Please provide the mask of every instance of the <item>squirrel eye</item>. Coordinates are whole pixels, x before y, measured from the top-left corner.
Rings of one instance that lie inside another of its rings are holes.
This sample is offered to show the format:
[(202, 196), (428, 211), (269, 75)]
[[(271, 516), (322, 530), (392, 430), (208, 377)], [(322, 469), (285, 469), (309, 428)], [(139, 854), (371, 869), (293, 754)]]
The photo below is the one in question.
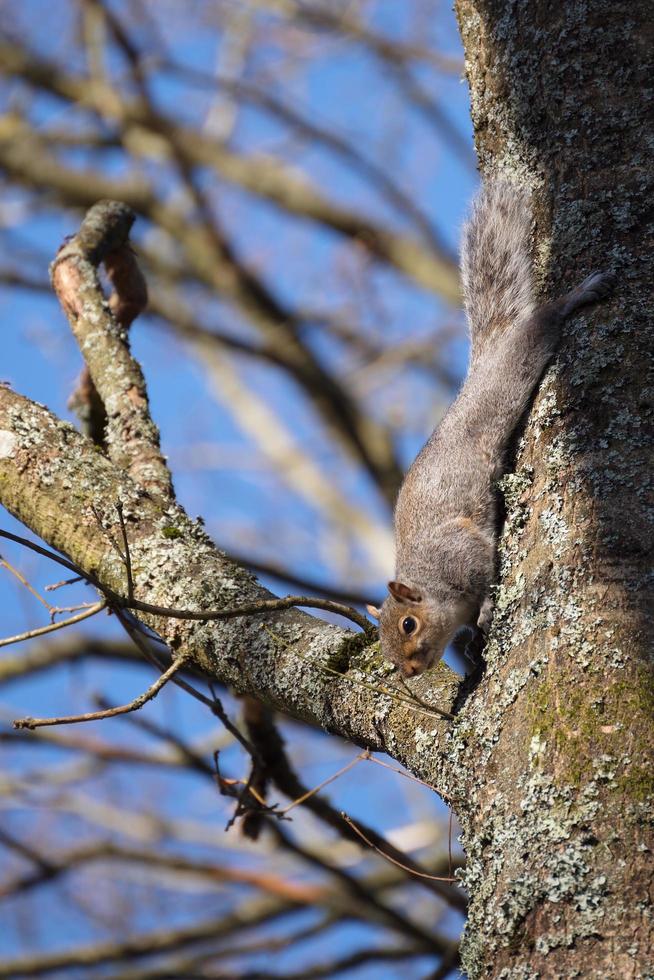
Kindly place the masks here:
[(404, 633), (408, 635), (415, 631), (417, 624), (416, 620), (413, 617), (409, 616), (404, 618), (402, 622), (402, 629)]

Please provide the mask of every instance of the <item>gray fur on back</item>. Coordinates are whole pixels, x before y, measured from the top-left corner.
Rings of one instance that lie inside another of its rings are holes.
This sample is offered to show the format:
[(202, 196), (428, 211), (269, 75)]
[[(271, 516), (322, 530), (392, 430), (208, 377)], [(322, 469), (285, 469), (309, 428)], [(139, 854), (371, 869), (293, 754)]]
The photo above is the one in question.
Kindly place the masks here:
[(476, 624), (483, 606), (481, 622), (487, 623), (495, 565), (497, 529), (496, 482), (505, 470), (505, 449), (557, 344), (562, 320), (580, 306), (603, 298), (613, 285), (613, 277), (596, 272), (564, 298), (537, 309), (533, 294), (529, 245), (531, 222), (528, 194), (505, 180), (491, 180), (481, 188), (463, 232), (461, 263), (465, 304), (471, 337), (471, 355), (468, 374), (460, 393), (407, 472), (395, 508), (396, 576), (380, 612), (381, 651), (407, 674), (419, 673), (439, 659), (452, 636), (461, 626)]

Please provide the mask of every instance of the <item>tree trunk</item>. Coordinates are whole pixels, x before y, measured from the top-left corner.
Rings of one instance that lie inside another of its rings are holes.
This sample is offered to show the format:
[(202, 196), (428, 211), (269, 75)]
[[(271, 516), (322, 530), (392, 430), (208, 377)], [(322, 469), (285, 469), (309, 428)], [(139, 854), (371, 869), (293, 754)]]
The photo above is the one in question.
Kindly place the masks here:
[(568, 324), (560, 358), (543, 382), (518, 452), (515, 473), (503, 481), (508, 513), (501, 549), (503, 571), (485, 679), (458, 717), (448, 759), (458, 767), (458, 798), (468, 862), (466, 881), (472, 898), (463, 961), (470, 977), (542, 977), (627, 978), (653, 976), (651, 815), (652, 781), (652, 556), (653, 498), (652, 264), (654, 173), (652, 166), (652, 102), (654, 10), (653, 4), (507, 2), (503, 0), (457, 0), (457, 13), (465, 46), (477, 148), (483, 171), (504, 173), (535, 189), (537, 273), (557, 293), (597, 267), (618, 272), (615, 300)]

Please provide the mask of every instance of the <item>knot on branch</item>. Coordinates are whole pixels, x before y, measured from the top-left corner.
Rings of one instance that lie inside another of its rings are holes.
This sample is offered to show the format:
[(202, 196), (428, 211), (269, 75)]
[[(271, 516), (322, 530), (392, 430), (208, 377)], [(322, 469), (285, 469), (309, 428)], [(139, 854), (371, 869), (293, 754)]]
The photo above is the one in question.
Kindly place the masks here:
[(91, 263), (96, 266), (102, 262), (107, 254), (126, 245), (130, 231), (136, 217), (134, 211), (127, 205), (122, 202), (110, 200), (101, 200), (89, 209), (75, 237), (78, 248)]

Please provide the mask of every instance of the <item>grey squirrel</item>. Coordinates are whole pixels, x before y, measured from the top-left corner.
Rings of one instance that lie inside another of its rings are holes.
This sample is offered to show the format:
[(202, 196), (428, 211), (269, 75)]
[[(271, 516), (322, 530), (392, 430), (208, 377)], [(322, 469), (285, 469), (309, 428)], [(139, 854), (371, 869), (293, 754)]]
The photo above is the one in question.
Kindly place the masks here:
[(548, 362), (556, 350), (563, 321), (579, 308), (602, 299), (613, 289), (614, 277), (609, 273), (593, 273), (566, 296), (541, 306), (536, 305), (532, 284), (530, 249), (531, 214), (528, 195), (517, 186), (498, 178), (483, 184), (463, 233), (461, 263), (464, 300), (471, 338), (471, 353), (467, 377), (458, 396), (413, 463), (401, 486), (395, 510), (396, 572), (381, 610), (368, 606), (369, 613), (380, 620), (381, 653), (398, 666), (405, 677), (421, 673), (442, 658), (446, 646), (463, 626), (487, 632), (492, 614), (491, 590), (496, 571), (497, 517), (496, 482), (505, 471), (505, 456), (510, 439)]

